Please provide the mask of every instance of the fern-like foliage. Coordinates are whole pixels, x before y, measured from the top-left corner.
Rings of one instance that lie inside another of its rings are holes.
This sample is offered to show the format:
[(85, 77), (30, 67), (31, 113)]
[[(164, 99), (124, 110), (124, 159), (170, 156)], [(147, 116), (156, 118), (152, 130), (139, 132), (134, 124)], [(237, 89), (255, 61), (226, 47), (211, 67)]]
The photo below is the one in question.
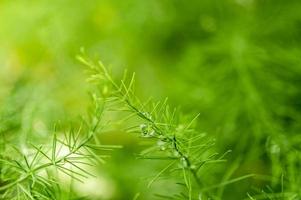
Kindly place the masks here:
[[(73, 182), (84, 182), (87, 177), (98, 176), (93, 172), (93, 168), (104, 162), (104, 151), (110, 150), (120, 147), (113, 145), (103, 145), (99, 139), (98, 135), (107, 128), (113, 128), (116, 124), (118, 129), (130, 134), (137, 133), (141, 140), (147, 142), (147, 147), (143, 149), (137, 158), (156, 161), (162, 163), (162, 169), (149, 179), (146, 187), (150, 188), (162, 179), (167, 179), (173, 182), (179, 188), (176, 193), (155, 194), (157, 198), (172, 199), (194, 199), (219, 198), (212, 192), (216, 189), (222, 190), (227, 185), (254, 176), (250, 175), (241, 176), (233, 179), (228, 178), (218, 182), (210, 182), (206, 180), (210, 171), (211, 163), (225, 162), (224, 158), (228, 151), (220, 155), (212, 148), (216, 141), (204, 133), (199, 131), (194, 127), (199, 114), (189, 120), (181, 115), (179, 111), (170, 107), (167, 99), (161, 102), (156, 102), (151, 99), (142, 102), (135, 94), (135, 74), (128, 76), (126, 72), (120, 82), (116, 82), (106, 67), (100, 62), (96, 63), (84, 56), (78, 56), (79, 61), (86, 65), (89, 76), (87, 81), (95, 85), (94, 90), (91, 94), (92, 101), (88, 118), (82, 117), (79, 124), (71, 126), (68, 130), (60, 128), (59, 124), (49, 132), (45, 142), (16, 142), (19, 138), (12, 138), (8, 140), (2, 135), (1, 168), (1, 181), (0, 192), (2, 199), (71, 199), (79, 197), (73, 190)], [(27, 140), (26, 135), (22, 139)], [(139, 192), (135, 198), (139, 198)], [(89, 199), (93, 197), (81, 197)]]
[(125, 117), (118, 120), (126, 127), (122, 127), (126, 133), (138, 133), (143, 140), (148, 140), (151, 144), (148, 148), (144, 149), (138, 157), (143, 159), (160, 160), (167, 161), (165, 167), (149, 181), (148, 186), (149, 187), (162, 176), (166, 174), (168, 178), (177, 177), (182, 177), (175, 182), (182, 187), (184, 192), (176, 194), (158, 194), (158, 197), (169, 199), (198, 199), (210, 197), (210, 190), (223, 187), (228, 184), (250, 177), (251, 175), (247, 175), (213, 185), (207, 185), (201, 174), (202, 168), (210, 163), (225, 162), (224, 157), (229, 151), (221, 155), (215, 152), (212, 147), (215, 143), (214, 139), (209, 138), (206, 133), (201, 132), (194, 128), (195, 122), (199, 115), (188, 121), (181, 118), (179, 112), (175, 109), (171, 109), (167, 102), (167, 99), (162, 102), (155, 102), (151, 99), (147, 101), (141, 101), (135, 94), (134, 84), (135, 80), (135, 74), (127, 78), (127, 72), (119, 83), (114, 80), (105, 66), (100, 62), (94, 62), (83, 55), (76, 58), (88, 67), (88, 72), (91, 76), (86, 80), (97, 84), (102, 92), (102, 100), (108, 103), (111, 111), (116, 112)]
[[(98, 176), (93, 169), (101, 163), (103, 163), (105, 158), (104, 151), (112, 150), (120, 146), (106, 145), (101, 144), (96, 135), (101, 132), (104, 127), (101, 122), (102, 118), (103, 106), (94, 95), (91, 112), (88, 119), (82, 119), (78, 128), (72, 127), (67, 130), (59, 129), (59, 124), (48, 134), (52, 137), (47, 137), (45, 142), (41, 143), (33, 142), (27, 142), (25, 146), (18, 143), (18, 137), (6, 139), (5, 135), (6, 129), (1, 129), (1, 153), (0, 158), (1, 168), (1, 176), (0, 195), (1, 199), (47, 199), (51, 200), (72, 199), (78, 197), (73, 190), (72, 185), (74, 181), (85, 182), (86, 178)], [(70, 185), (69, 189), (66, 185)]]

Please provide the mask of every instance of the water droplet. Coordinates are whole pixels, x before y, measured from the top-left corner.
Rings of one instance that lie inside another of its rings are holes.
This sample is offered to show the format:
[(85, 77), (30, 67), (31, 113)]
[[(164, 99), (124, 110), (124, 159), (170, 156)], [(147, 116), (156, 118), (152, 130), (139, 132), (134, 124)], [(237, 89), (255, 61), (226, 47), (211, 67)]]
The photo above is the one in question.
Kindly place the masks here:
[(151, 137), (155, 136), (155, 131), (153, 130), (152, 129), (149, 133), (150, 138)]
[(185, 157), (183, 157), (180, 159), (182, 166), (182, 167), (186, 168), (188, 165), (187, 161)]
[(147, 118), (152, 120), (152, 116), (147, 112), (146, 112), (141, 113)]
[(166, 149), (166, 147), (165, 146), (161, 146), (160, 149), (161, 151), (165, 151)]
[(161, 151), (163, 151), (167, 149), (166, 144), (167, 143), (161, 140), (158, 140), (157, 144), (159, 147)]
[(191, 164), (190, 169), (195, 170), (196, 169), (196, 165), (192, 165)]
[(155, 134), (155, 132), (149, 124), (142, 124), (140, 125), (141, 133), (142, 137), (153, 137)]
[(173, 154), (175, 157), (179, 157), (180, 155), (178, 151), (174, 150), (173, 153)]

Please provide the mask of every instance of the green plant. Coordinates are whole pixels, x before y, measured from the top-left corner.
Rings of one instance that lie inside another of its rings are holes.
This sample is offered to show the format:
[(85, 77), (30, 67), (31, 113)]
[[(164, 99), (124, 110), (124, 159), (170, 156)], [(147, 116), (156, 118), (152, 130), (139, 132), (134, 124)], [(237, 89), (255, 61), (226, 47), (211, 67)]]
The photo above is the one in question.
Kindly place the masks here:
[(180, 113), (175, 109), (171, 109), (166, 100), (162, 102), (155, 102), (151, 99), (142, 102), (135, 94), (134, 86), (135, 78), (135, 73), (128, 78), (126, 72), (119, 84), (115, 82), (108, 71), (100, 61), (96, 63), (88, 59), (83, 55), (76, 58), (89, 68), (88, 72), (90, 76), (87, 81), (97, 84), (102, 96), (102, 101), (107, 102), (109, 108), (115, 112), (126, 113), (124, 118), (117, 120), (121, 124), (126, 124), (124, 130), (128, 133), (139, 133), (142, 138), (150, 141), (152, 145), (142, 151), (138, 158), (156, 160), (167, 160), (165, 166), (149, 181), (148, 186), (149, 187), (166, 172), (169, 177), (177, 177), (177, 184), (183, 186), (183, 192), (172, 195), (165, 195), (158, 194), (159, 197), (170, 199), (194, 199), (209, 198), (211, 195), (211, 189), (222, 188), (226, 185), (254, 176), (252, 174), (226, 180), (218, 184), (210, 185), (202, 176), (200, 172), (204, 167), (211, 163), (225, 162), (224, 156), (231, 151), (227, 151), (221, 155), (215, 152), (212, 148), (215, 142), (205, 133), (201, 132), (193, 127), (198, 115), (188, 121), (182, 118)]
[[(93, 102), (92, 111), (87, 119), (80, 120), (80, 124), (77, 128), (73, 124), (68, 130), (62, 129), (58, 129), (59, 124), (54, 128), (44, 140), (45, 142), (41, 142), (37, 143), (27, 139), (24, 145), (24, 141), (18, 142), (18, 137), (9, 138), (5, 137), (6, 129), (2, 127), (1, 132), (1, 179), (0, 193), (1, 199), (72, 199), (76, 197), (72, 187), (74, 181), (83, 182), (86, 178), (96, 176), (94, 168), (105, 161), (103, 159), (108, 156), (103, 154), (104, 151), (112, 150), (116, 148), (120, 148), (120, 146), (110, 145), (104, 145), (100, 143), (97, 135), (101, 132), (104, 127), (102, 120), (103, 106), (95, 96), (92, 96)], [(52, 139), (48, 137), (52, 135)]]
[[(150, 142), (138, 157), (142, 159), (146, 159), (163, 161), (165, 166), (149, 182), (147, 186), (150, 188), (154, 182), (165, 174), (177, 183), (183, 192), (171, 195), (157, 194), (160, 198), (187, 199), (204, 198), (210, 195), (210, 188), (220, 187), (231, 182), (208, 187), (200, 174), (201, 169), (211, 163), (224, 162), (224, 157), (226, 153), (220, 156), (211, 149), (215, 142), (203, 133), (193, 128), (194, 123), (198, 116), (189, 121), (182, 119), (176, 109), (171, 109), (166, 100), (162, 102), (154, 102), (150, 100), (143, 103), (134, 95), (134, 73), (128, 81), (126, 74), (119, 84), (115, 82), (101, 62), (97, 64), (79, 55), (78, 59), (89, 68), (89, 81), (97, 84), (91, 95), (93, 100), (88, 119), (82, 119), (79, 125), (73, 125), (67, 130), (60, 128), (59, 124), (48, 134), (52, 136), (49, 144), (50, 137), (46, 137), (47, 142), (36, 143), (32, 141), (17, 143), (18, 138), (12, 138), (6, 139), (2, 129), (1, 176), (2, 183), (0, 189), (2, 199), (67, 199), (76, 198), (72, 187), (74, 181), (82, 182), (90, 176), (96, 176), (93, 172), (93, 168), (104, 162), (102, 152), (119, 147), (114, 145), (103, 145), (99, 140), (98, 136), (107, 125), (104, 115), (108, 112), (117, 112), (124, 117), (115, 119), (109, 123), (112, 128), (117, 122), (126, 133), (139, 133), (142, 139)], [(63, 174), (70, 178), (61, 178)], [(236, 181), (247, 177), (242, 177), (232, 181)], [(68, 187), (64, 186), (66, 179)]]

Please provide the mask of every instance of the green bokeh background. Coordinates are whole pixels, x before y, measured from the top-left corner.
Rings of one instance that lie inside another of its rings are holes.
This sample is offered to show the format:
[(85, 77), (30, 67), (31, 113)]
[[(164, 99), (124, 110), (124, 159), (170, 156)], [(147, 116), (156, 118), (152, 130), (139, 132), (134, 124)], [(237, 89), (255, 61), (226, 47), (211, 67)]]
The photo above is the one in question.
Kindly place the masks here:
[[(301, 102), (301, 3), (297, 0), (201, 0), (79, 0), (27, 0), (0, 0), (0, 105), (3, 114), (20, 107), (19, 115), (12, 119), (7, 119), (7, 124), (17, 128), (16, 134), (21, 134), (29, 129), (35, 131), (50, 129), (56, 121), (70, 122), (86, 112), (89, 99), (87, 93), (88, 87), (85, 81), (84, 69), (75, 58), (82, 46), (92, 58), (102, 60), (105, 65), (110, 66), (117, 77), (126, 69), (137, 74), (137, 93), (143, 100), (151, 96), (158, 100), (168, 97), (171, 105), (178, 107), (186, 114), (201, 113), (197, 123), (198, 129), (216, 138), (216, 151), (223, 152), (231, 149), (232, 153), (227, 156), (228, 162), (212, 167), (210, 175), (204, 175), (209, 183), (219, 183), (229, 172), (233, 177), (249, 174), (260, 174), (275, 177), (271, 179), (249, 179), (227, 186), (224, 191), (215, 191), (224, 199), (240, 199), (247, 198), (247, 193), (256, 194), (258, 190), (268, 190), (266, 184), (277, 194), (281, 189), (281, 176), (285, 179), (284, 189), (297, 195), (296, 200), (301, 198), (300, 158)], [(125, 145), (124, 150), (117, 150), (103, 167), (99, 170), (104, 178), (104, 188), (112, 188), (104, 199), (133, 199), (136, 193), (141, 192), (141, 199), (153, 199), (152, 194), (178, 190), (171, 182), (160, 182), (151, 189), (147, 188), (145, 179), (155, 174), (160, 168), (160, 163), (137, 160), (134, 156), (144, 147), (137, 136), (118, 133), (106, 135), (103, 139), (109, 143)], [(25, 122), (33, 126), (21, 126)]]

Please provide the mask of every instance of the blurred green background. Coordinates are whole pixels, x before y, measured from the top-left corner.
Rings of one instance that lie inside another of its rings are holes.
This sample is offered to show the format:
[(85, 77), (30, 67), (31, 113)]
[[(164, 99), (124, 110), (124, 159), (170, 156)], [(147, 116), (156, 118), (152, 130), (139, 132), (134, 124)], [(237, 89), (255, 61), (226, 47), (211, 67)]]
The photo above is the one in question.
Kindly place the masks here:
[[(283, 186), (285, 192), (292, 193), (291, 199), (301, 199), (300, 152), (301, 106), (301, 3), (297, 0), (188, 0), (150, 0), (146, 1), (132, 0), (34, 0), (0, 0), (0, 107), (4, 116), (8, 116), (13, 110), (17, 110), (18, 116), (4, 118), (1, 128), (12, 127), (20, 133), (30, 129), (44, 135), (56, 121), (71, 121), (87, 111), (88, 99), (84, 70), (75, 58), (82, 46), (92, 58), (100, 59), (107, 65), (111, 66), (116, 75), (120, 76), (125, 68), (137, 73), (137, 94), (143, 98), (153, 97), (158, 100), (168, 97), (171, 105), (180, 107), (183, 113), (200, 114), (197, 125), (199, 130), (203, 131), (216, 138), (216, 151), (223, 152), (231, 149), (232, 153), (227, 156), (228, 162), (212, 167), (210, 175), (204, 175), (209, 183), (218, 183), (230, 177), (248, 174), (258, 174), (274, 178), (253, 178), (229, 185), (222, 191), (217, 189), (216, 193), (224, 199), (240, 199), (247, 198), (247, 193), (256, 194), (262, 190), (273, 193), (281, 192)], [(125, 145), (124, 150), (117, 150), (99, 172), (103, 175), (103, 183), (96, 186), (104, 189), (99, 195), (104, 199), (133, 199), (136, 193), (141, 192), (141, 199), (154, 199), (153, 193), (173, 191), (177, 189), (169, 183), (160, 182), (151, 189), (146, 188), (145, 178), (154, 175), (160, 169), (157, 164), (135, 159), (135, 154), (144, 146), (136, 136), (116, 133), (103, 138), (109, 143)]]

